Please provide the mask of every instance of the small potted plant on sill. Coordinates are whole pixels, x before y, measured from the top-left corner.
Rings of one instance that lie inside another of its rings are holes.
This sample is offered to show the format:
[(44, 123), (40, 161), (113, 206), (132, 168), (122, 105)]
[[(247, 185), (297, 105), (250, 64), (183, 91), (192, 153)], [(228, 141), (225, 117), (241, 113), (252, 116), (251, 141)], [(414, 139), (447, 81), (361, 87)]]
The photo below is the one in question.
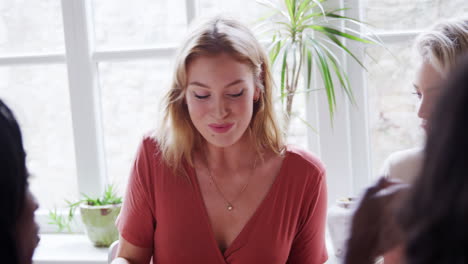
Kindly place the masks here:
[(71, 232), (71, 225), (74, 219), (76, 209), (79, 208), (82, 221), (84, 224), (87, 236), (96, 247), (109, 247), (114, 241), (118, 240), (119, 235), (114, 223), (121, 210), (122, 198), (115, 193), (113, 185), (108, 185), (105, 189), (103, 197), (93, 198), (83, 194), (83, 198), (75, 202), (66, 201), (68, 205), (68, 214), (65, 216), (58, 214), (56, 209), (50, 212), (49, 213), (49, 224), (56, 225), (59, 233), (65, 231)]

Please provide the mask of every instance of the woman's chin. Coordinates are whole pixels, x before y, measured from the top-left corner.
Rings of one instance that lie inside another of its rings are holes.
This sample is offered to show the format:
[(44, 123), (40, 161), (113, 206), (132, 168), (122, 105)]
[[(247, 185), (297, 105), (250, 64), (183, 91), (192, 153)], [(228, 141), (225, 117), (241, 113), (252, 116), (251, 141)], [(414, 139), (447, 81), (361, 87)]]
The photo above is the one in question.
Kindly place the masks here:
[(205, 139), (209, 144), (219, 148), (224, 148), (229, 147), (239, 142), (239, 141), (241, 137), (237, 137), (230, 135), (226, 134), (218, 135), (214, 134), (210, 134), (208, 137), (204, 137)]

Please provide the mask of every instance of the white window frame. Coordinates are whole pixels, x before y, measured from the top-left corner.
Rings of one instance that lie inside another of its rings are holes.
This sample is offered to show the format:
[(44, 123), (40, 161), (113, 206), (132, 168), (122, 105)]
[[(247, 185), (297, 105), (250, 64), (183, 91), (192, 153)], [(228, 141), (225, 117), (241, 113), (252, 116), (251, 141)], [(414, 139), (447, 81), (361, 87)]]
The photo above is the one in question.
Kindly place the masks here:
[[(318, 134), (308, 133), (308, 148), (318, 154), (327, 169), (328, 201), (331, 207), (337, 199), (357, 196), (379, 176), (373, 174), (370, 135), (368, 110), (367, 84), (365, 76), (365, 70), (356, 62), (342, 53), (339, 57), (341, 64), (345, 66), (357, 105), (352, 105), (343, 93), (338, 93), (336, 100), (338, 108), (334, 117), (333, 127), (330, 121), (326, 96), (325, 92), (310, 93), (308, 99), (306, 120), (318, 129)], [(363, 21), (364, 9), (361, 4), (361, 0), (328, 0), (327, 4), (337, 8), (351, 7), (343, 12), (345, 16), (356, 18)], [(376, 36), (385, 44), (404, 42), (410, 42), (422, 31), (386, 31), (384, 32), (376, 32)], [(362, 44), (344, 40), (346, 44), (359, 60), (364, 61), (365, 55), (362, 49)], [(355, 30), (362, 31), (354, 24), (347, 24)], [(314, 80), (319, 80), (316, 73)], [(318, 88), (317, 83), (315, 83), (313, 88)]]
[[(103, 62), (168, 57), (172, 57), (176, 50), (177, 46), (159, 46), (133, 49), (97, 50), (94, 44), (94, 28), (92, 16), (91, 0), (61, 0), (63, 23), (65, 38), (65, 54), (50, 54), (8, 57), (0, 58), (0, 64), (26, 64), (61, 63), (66, 64), (68, 73), (75, 152), (79, 193), (85, 193), (91, 196), (97, 196), (101, 195), (108, 180), (106, 174), (106, 161), (105, 157), (99, 82), (98, 63)], [(39, 210), (36, 214), (36, 219), (40, 226), (43, 233), (55, 232), (55, 227), (48, 225), (48, 210)], [(186, 18), (188, 22), (192, 21), (196, 14), (196, 5), (195, 0), (185, 0), (186, 8)], [(77, 225), (72, 226), (73, 231), (82, 232), (83, 228), (77, 216)], [(61, 213), (65, 215), (66, 211)]]
[[(96, 50), (93, 39), (93, 25), (91, 0), (61, 0), (65, 42), (65, 53), (27, 54), (0, 57), (0, 65), (63, 64), (67, 65), (70, 94), (72, 120), (79, 193), (94, 195), (101, 194), (107, 181), (99, 87), (97, 66), (100, 62), (170, 57), (176, 52), (176, 46), (155, 46), (144, 48), (108, 50)], [(329, 199), (329, 204), (341, 197), (355, 196), (374, 178), (371, 173), (370, 132), (368, 128), (366, 83), (363, 69), (354, 61), (341, 56), (343, 64), (347, 69), (358, 107), (352, 106), (341, 93), (336, 94), (338, 107), (334, 120), (333, 129), (330, 123), (327, 101), (324, 93), (309, 93), (306, 105), (306, 120), (317, 128), (318, 134), (308, 133), (308, 147), (319, 156), (326, 165)], [(331, 0), (326, 3), (335, 6), (345, 6), (353, 8), (345, 11), (345, 15), (360, 18), (364, 14), (359, 0)], [(418, 32), (402, 32), (377, 33), (384, 43), (406, 41), (412, 39)], [(39, 210), (36, 216), (43, 232), (54, 232), (53, 226), (48, 225), (48, 210)], [(198, 0), (185, 0), (186, 8), (186, 18), (189, 23), (196, 17)], [(360, 59), (364, 59), (364, 54), (356, 43), (348, 43)], [(77, 231), (83, 230), (78, 226)]]

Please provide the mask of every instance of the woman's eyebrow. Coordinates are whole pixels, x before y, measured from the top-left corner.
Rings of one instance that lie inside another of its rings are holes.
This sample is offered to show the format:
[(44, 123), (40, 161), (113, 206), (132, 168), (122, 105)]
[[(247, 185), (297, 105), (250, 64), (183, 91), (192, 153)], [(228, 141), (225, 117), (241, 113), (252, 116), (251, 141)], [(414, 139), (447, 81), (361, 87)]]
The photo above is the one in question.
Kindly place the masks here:
[(193, 81), (195, 82), (190, 82), (189, 85), (193, 85), (202, 87), (206, 88), (210, 88), (208, 85), (201, 83), (197, 81)]
[[(202, 87), (204, 88), (209, 88), (207, 89), (211, 88), (207, 85), (197, 81), (192, 81), (194, 82), (190, 82), (189, 85), (193, 85)], [(240, 79), (236, 80), (226, 85), (224, 88), (228, 88), (228, 87), (236, 85), (240, 83), (245, 82), (243, 79)]]
[(225, 88), (230, 87), (228, 86), (233, 86), (242, 82), (246, 82), (242, 79), (237, 79), (239, 80), (236, 80), (232, 82), (225, 86)]

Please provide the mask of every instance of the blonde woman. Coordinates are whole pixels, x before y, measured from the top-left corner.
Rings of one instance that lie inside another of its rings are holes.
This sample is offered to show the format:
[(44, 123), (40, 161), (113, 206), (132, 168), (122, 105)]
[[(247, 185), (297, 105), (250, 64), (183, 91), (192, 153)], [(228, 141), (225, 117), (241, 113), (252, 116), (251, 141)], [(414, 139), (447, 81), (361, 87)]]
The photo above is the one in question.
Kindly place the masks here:
[[(362, 264), (373, 263), (373, 258), (384, 253), (384, 264), (404, 263), (403, 258), (404, 245), (403, 241), (405, 235), (400, 232), (395, 215), (395, 211), (399, 204), (403, 195), (409, 189), (404, 185), (395, 184), (391, 181), (397, 180), (410, 185), (421, 172), (423, 163), (423, 149), (418, 148), (403, 151), (392, 154), (385, 163), (383, 170), (384, 179), (380, 180), (378, 184), (369, 188), (362, 200), (353, 220), (353, 227), (345, 263), (351, 264), (356, 263)], [(414, 83), (415, 93), (420, 99), (420, 104), (417, 115), (422, 119), (421, 126), (427, 131), (431, 125), (428, 121), (432, 115), (433, 110), (442, 92), (441, 84), (455, 68), (458, 61), (463, 55), (468, 53), (468, 17), (449, 20), (437, 23), (427, 31), (418, 36), (415, 46), (421, 58), (421, 62)], [(372, 223), (372, 228), (368, 225)]]
[[(431, 115), (435, 104), (441, 93), (439, 85), (454, 68), (457, 61), (464, 53), (468, 52), (468, 18), (460, 18), (437, 23), (427, 31), (419, 35), (415, 43), (415, 48), (418, 52), (421, 59), (421, 63), (418, 69), (414, 83), (415, 93), (420, 100), (420, 105), (417, 114), (422, 121), (421, 126), (426, 130), (428, 125), (427, 121)], [(415, 148), (394, 153), (386, 160), (383, 170), (383, 175), (390, 178), (397, 178), (407, 183), (411, 183), (421, 168), (423, 150), (420, 148)]]
[(124, 263), (148, 263), (152, 256), (155, 263), (270, 263), (324, 263), (327, 258), (324, 235), (325, 227), (326, 203), (325, 169), (321, 162), (308, 152), (284, 144), (283, 134), (277, 121), (272, 102), (272, 79), (266, 54), (249, 29), (233, 20), (216, 18), (201, 25), (189, 35), (178, 54), (172, 86), (166, 96), (165, 118), (157, 136), (144, 138), (139, 150), (130, 179), (122, 211), (117, 223), (121, 235), (117, 261)]

